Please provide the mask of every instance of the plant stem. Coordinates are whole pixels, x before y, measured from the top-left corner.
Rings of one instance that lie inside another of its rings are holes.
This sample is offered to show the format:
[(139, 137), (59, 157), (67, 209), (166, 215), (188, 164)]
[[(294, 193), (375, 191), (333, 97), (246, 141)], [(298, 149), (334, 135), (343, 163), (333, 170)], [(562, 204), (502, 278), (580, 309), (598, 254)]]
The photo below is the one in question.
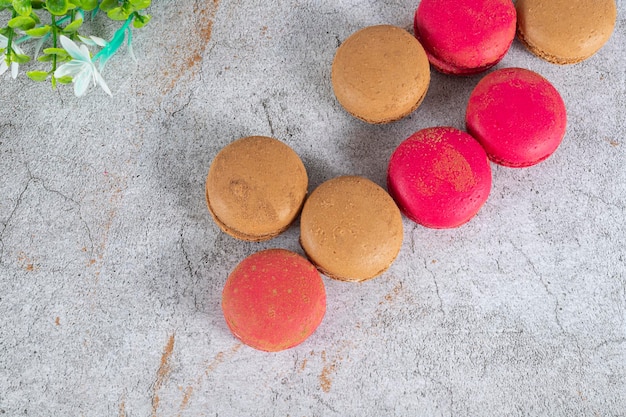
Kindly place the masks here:
[[(7, 59), (7, 64), (12, 63), (12, 59), (11, 56), (13, 52), (12, 49), (12, 45), (13, 37), (15, 33), (14, 29), (10, 28), (8, 35), (7, 47), (5, 52)], [(14, 10), (12, 10), (12, 18), (14, 18), (17, 16), (17, 12)]]
[[(57, 32), (58, 28), (55, 15), (51, 14), (51, 23), (53, 39), (53, 47), (56, 48), (57, 46)], [(57, 62), (57, 54), (53, 55), (52, 64), (52, 69), (51, 73), (52, 73), (51, 81), (53, 89), (56, 89), (56, 79), (54, 75), (55, 70), (56, 72)]]

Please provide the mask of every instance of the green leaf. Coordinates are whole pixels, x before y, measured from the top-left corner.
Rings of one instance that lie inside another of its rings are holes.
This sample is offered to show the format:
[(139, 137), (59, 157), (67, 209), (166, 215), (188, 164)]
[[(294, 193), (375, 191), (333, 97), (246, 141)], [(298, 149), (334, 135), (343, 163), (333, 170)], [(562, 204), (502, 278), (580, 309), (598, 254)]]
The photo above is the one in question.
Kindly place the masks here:
[(100, 4), (100, 10), (107, 12), (112, 9), (116, 7), (118, 7), (118, 0), (103, 0)]
[(0, 10), (2, 9), (9, 8), (7, 7), (12, 6), (12, 0), (0, 0)]
[(61, 48), (47, 48), (43, 50), (44, 54), (49, 55), (55, 55), (64, 57), (69, 55), (66, 50), (65, 50)]
[(44, 71), (29, 71), (25, 73), (27, 74), (27, 76), (34, 81), (44, 81), (48, 78), (49, 74), (48, 72)]
[(24, 30), (28, 30), (34, 27), (36, 23), (33, 19), (27, 16), (18, 16), (8, 21), (8, 26), (12, 28), (18, 28)]
[(21, 54), (14, 53), (10, 56), (12, 57), (12, 61), (17, 63), (22, 64), (29, 62), (31, 59), (29, 56)]
[(130, 3), (134, 10), (138, 11), (146, 8), (150, 6), (151, 2), (151, 0), (130, 0)]
[(70, 7), (69, 0), (46, 0), (46, 7), (50, 12), (50, 13), (54, 15), (59, 16), (65, 15)]
[(40, 24), (41, 22), (40, 18), (39, 17), (36, 13), (31, 13), (30, 16), (36, 23), (36, 24)]
[(12, 4), (14, 9), (19, 15), (24, 16), (28, 16), (30, 15), (32, 11), (31, 0), (12, 0)]
[(143, 27), (144, 26), (151, 20), (152, 16), (150, 15), (138, 15), (134, 20), (133, 22), (133, 26), (138, 29)]
[(37, 58), (38, 61), (43, 62), (49, 62), (53, 60), (54, 55), (42, 55)]
[(98, 1), (99, 0), (82, 0), (81, 8), (86, 11), (90, 11), (95, 9), (97, 7)]
[(42, 37), (46, 35), (50, 32), (52, 26), (46, 25), (45, 26), (34, 28), (26, 31), (25, 33), (29, 36), (34, 38), (38, 38)]
[(62, 32), (66, 34), (74, 33), (75, 32), (79, 29), (83, 22), (83, 19), (77, 19), (69, 24), (65, 27), (63, 28)]
[(118, 21), (122, 21), (128, 19), (130, 13), (122, 7), (117, 7), (108, 11), (107, 14), (110, 19)]
[(56, 81), (62, 84), (70, 84), (73, 80), (74, 79), (70, 76), (62, 76), (64, 77), (56, 78)]
[(41, 0), (31, 0), (33, 10), (34, 9), (41, 9), (44, 7), (45, 3), (45, 1)]

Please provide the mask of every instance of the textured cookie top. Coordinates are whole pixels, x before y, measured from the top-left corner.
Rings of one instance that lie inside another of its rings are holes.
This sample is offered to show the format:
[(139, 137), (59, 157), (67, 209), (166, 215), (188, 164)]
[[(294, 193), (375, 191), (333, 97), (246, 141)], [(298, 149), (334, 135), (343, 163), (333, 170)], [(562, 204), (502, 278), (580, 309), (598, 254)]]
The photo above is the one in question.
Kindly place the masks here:
[(414, 30), (417, 37), (422, 43), (431, 62), (438, 70), (447, 73), (466, 75), (483, 71), (497, 63), (507, 52), (514, 39), (516, 27), (516, 10), (511, 0), (422, 0), (417, 8), (414, 19)]
[(503, 68), (483, 77), (471, 93), (466, 110), (466, 125), (469, 133), (481, 143), (490, 159), (499, 164), (512, 167), (524, 167), (536, 164), (547, 158), (557, 149), (566, 132), (567, 117), (565, 105), (558, 91), (547, 79), (532, 71), (521, 68)]
[(264, 240), (275, 236), (287, 228), (298, 215), (307, 192), (308, 178), (304, 165), (298, 155), (287, 145), (273, 138), (257, 136), (240, 139), (223, 148), (214, 159), (209, 170), (206, 183), (206, 196), (209, 209), (216, 222), (227, 233), (242, 240)]
[(332, 82), (335, 94), (341, 105), (352, 115), (367, 122), (375, 124), (385, 123), (397, 120), (407, 115), (417, 108), (425, 96), (430, 80), (430, 69), (428, 59), (422, 46), (413, 36), (403, 29), (388, 25), (366, 27), (351, 35), (337, 50), (332, 67)]
[(253, 254), (246, 258), (233, 270), (225, 284), (222, 296), (222, 308), (226, 322), (233, 333), (246, 344), (260, 350), (269, 351), (278, 351), (290, 348), (302, 342), (314, 332), (321, 322), (326, 310), (326, 297), (324, 285), (321, 277), (313, 265), (304, 258), (292, 252), (281, 249), (270, 249)]
[(400, 211), (390, 196), (384, 189), (366, 178), (355, 176), (344, 176), (332, 179), (320, 185), (310, 196), (304, 205), (301, 217), (301, 244), (310, 260), (324, 273), (333, 278), (349, 281), (360, 281), (377, 276), (389, 267), (399, 252), (403, 237), (403, 227)]
[(609, 39), (614, 29), (617, 13), (615, 0), (518, 0), (516, 6), (518, 17), (518, 33), (521, 41), (535, 54), (548, 61), (559, 64), (572, 64), (588, 58), (599, 50)]
[(387, 181), (389, 192), (403, 212), (412, 220), (427, 227), (436, 228), (451, 228), (460, 226), (470, 220), (479, 210), (487, 199), (490, 192), (492, 180), (490, 167), (486, 153), (479, 143), (469, 134), (451, 127), (432, 127), (416, 132), (398, 146), (390, 158)]

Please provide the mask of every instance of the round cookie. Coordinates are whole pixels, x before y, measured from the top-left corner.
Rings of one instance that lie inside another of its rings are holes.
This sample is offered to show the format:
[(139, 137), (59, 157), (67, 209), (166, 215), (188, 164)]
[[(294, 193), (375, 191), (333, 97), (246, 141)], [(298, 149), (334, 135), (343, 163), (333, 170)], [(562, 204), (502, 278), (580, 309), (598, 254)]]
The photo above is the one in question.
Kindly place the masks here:
[(299, 344), (309, 337), (317, 328), (321, 322), (326, 310), (326, 297), (324, 285), (320, 274), (310, 262), (295, 253), (281, 249), (269, 249), (254, 254), (244, 259), (230, 274), (223, 289), (222, 300), (222, 309), (226, 322), (232, 333), (244, 343), (254, 348), (265, 351), (278, 351), (290, 348)]
[(493, 66), (501, 60), (509, 49), (515, 36), (516, 26), (516, 10), (511, 0), (422, 0), (416, 10), (414, 17), (414, 33), (422, 44), (432, 65), (441, 72), (454, 75), (469, 75), (481, 72)]
[(253, 136), (237, 140), (223, 148), (215, 157), (210, 167), (206, 181), (206, 199), (209, 210), (215, 221), (224, 232), (238, 239), (250, 241), (260, 241), (272, 238), (286, 230), (299, 214), (307, 192), (308, 178), (305, 168), (300, 158), (290, 147), (274, 138), (259, 136)]
[(403, 118), (415, 110), (424, 99), (430, 82), (430, 69), (427, 57), (420, 43), (404, 29), (388, 25), (380, 25), (367, 27), (356, 32), (346, 39), (337, 50), (332, 66), (331, 78), (334, 91), (337, 99), (347, 112), (364, 121), (373, 124), (387, 123)]
[(466, 125), (468, 132), (482, 144), (490, 159), (499, 164), (511, 167), (527, 167), (538, 163), (549, 157), (557, 148), (565, 135), (567, 120), (565, 105), (559, 93), (550, 82), (540, 75), (530, 70), (519, 68), (505, 68), (493, 72), (483, 78), (471, 93), (466, 110)]
[(586, 59), (593, 55), (608, 41), (615, 27), (617, 12), (615, 0), (517, 0), (516, 5), (518, 16), (518, 38), (532, 53), (547, 61), (561, 65), (577, 63)]
[(402, 245), (403, 229), (401, 214), (393, 200), (385, 190), (368, 179), (357, 176), (342, 176), (326, 181), (315, 189), (305, 203), (301, 216), (301, 233), (300, 242), (309, 259), (327, 276), (344, 281), (362, 281), (379, 275), (389, 267), (397, 256)]
[(418, 131), (400, 144), (393, 153), (388, 166), (387, 185), (389, 192), (405, 215), (415, 222), (430, 228), (454, 228), (466, 223), (477, 213), (487, 199), (490, 192), (492, 180), (491, 170), (487, 156), (480, 144), (467, 133), (451, 127), (434, 127)]

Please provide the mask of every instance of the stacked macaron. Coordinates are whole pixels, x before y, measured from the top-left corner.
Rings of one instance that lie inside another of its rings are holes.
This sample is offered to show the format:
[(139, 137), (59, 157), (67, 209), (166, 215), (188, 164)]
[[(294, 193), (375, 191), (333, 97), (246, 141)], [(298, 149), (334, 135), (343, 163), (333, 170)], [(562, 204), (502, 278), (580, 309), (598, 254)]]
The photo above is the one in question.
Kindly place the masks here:
[[(208, 209), (217, 225), (230, 236), (245, 241), (266, 241), (285, 231), (300, 216), (300, 245), (307, 257), (282, 249), (263, 250), (245, 258), (229, 275), (222, 294), (222, 310), (230, 331), (247, 345), (265, 351), (278, 351), (296, 346), (310, 336), (320, 324), (326, 311), (326, 293), (320, 273), (341, 281), (359, 282), (379, 276), (391, 266), (401, 249), (403, 238), (402, 212), (409, 219), (428, 228), (456, 228), (471, 220), (488, 199), (492, 183), (491, 163), (518, 168), (536, 165), (556, 151), (566, 132), (567, 116), (564, 102), (555, 87), (541, 75), (523, 68), (502, 68), (483, 77), (474, 88), (466, 105), (465, 131), (443, 125), (419, 130), (396, 147), (387, 164), (387, 191), (364, 176), (341, 176), (323, 182), (307, 198), (308, 176), (300, 157), (288, 146), (275, 138), (256, 136), (239, 139), (222, 149), (215, 157), (207, 174), (205, 195)], [(430, 65), (444, 74), (463, 76), (484, 72), (502, 60), (516, 36), (533, 54), (556, 64), (577, 63), (595, 54), (609, 38), (616, 22), (615, 0), (519, 0), (514, 4), (509, 0), (421, 0), (414, 14), (414, 36), (403, 29), (388, 25), (367, 26), (351, 35), (338, 47), (331, 68), (332, 88), (339, 104), (351, 115), (369, 124), (385, 124), (404, 118), (417, 109), (424, 100), (430, 81)]]

